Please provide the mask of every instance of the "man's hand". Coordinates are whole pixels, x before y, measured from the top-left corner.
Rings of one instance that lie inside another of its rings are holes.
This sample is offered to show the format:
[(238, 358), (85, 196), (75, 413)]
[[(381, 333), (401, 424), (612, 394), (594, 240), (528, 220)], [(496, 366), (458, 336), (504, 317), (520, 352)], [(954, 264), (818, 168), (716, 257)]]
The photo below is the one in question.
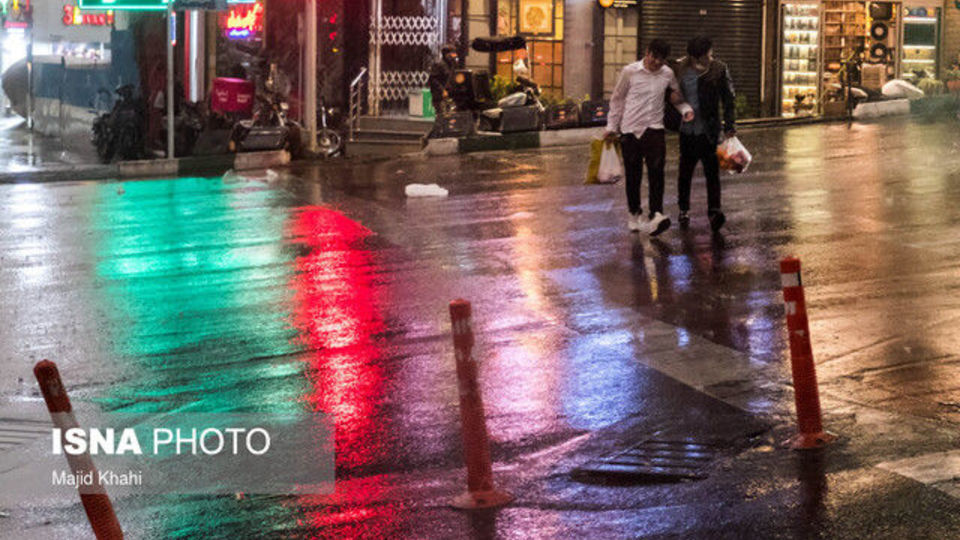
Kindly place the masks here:
[(614, 142), (619, 139), (619, 137), (618, 133), (610, 131), (606, 131), (603, 138), (605, 142)]
[(683, 121), (686, 122), (691, 122), (693, 121), (695, 117), (695, 113), (691, 110), (686, 112), (683, 116)]

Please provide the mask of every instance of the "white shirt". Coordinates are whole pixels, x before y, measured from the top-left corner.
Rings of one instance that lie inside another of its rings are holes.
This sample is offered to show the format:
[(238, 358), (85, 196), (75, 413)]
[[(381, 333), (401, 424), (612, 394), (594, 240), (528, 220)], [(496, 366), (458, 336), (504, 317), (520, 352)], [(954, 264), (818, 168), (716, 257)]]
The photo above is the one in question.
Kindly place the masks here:
[[(666, 90), (668, 87), (675, 91), (681, 91), (673, 71), (665, 65), (655, 72), (648, 71), (642, 60), (625, 66), (621, 73), (610, 100), (610, 107), (606, 131), (611, 132), (631, 133), (639, 138), (648, 129), (664, 129), (663, 121)], [(685, 103), (675, 107), (683, 114), (693, 109)]]

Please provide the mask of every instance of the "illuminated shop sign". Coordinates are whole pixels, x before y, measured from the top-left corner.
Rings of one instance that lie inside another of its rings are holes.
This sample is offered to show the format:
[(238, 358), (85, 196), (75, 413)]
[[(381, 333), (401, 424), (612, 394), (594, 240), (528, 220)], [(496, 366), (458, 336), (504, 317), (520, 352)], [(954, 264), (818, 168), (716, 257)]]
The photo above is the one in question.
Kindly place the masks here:
[(639, 0), (598, 0), (598, 4), (603, 8), (624, 8), (635, 7), (639, 5)]
[(262, 3), (254, 3), (252, 4), (242, 4), (232, 5), (227, 13), (224, 29), (226, 37), (233, 39), (257, 39), (263, 30), (263, 21), (264, 9)]
[(4, 22), (4, 28), (11, 29), (25, 29), (31, 27), (32, 17), (32, 8), (30, 4), (30, 0), (12, 0), (3, 2), (4, 12), (6, 16)]
[(62, 21), (65, 26), (109, 26), (113, 25), (115, 18), (114, 12), (111, 10), (105, 12), (95, 13), (91, 13), (83, 12), (79, 7), (71, 5), (65, 5), (63, 8), (63, 16)]
[(167, 5), (166, 0), (79, 0), (79, 7), (86, 10), (115, 10), (137, 11), (152, 10), (165, 10)]

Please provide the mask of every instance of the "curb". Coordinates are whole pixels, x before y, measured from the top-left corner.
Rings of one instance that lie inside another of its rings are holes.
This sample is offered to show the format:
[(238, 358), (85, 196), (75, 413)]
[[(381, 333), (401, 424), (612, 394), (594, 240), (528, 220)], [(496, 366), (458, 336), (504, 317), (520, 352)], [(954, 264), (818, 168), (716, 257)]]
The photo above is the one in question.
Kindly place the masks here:
[[(486, 133), (460, 138), (444, 138), (430, 139), (422, 154), (429, 156), (441, 156), (475, 152), (572, 146), (588, 144), (593, 140), (602, 136), (604, 127), (590, 127), (559, 130), (552, 130), (525, 132), (508, 134)], [(743, 130), (786, 126), (805, 125), (828, 122), (832, 119), (817, 117), (810, 118), (782, 120), (778, 119), (758, 119), (739, 122), (738, 127)]]
[[(599, 127), (535, 131), (508, 134), (492, 133), (485, 133), (459, 138), (444, 138), (430, 139), (421, 154), (429, 157), (488, 151), (541, 148), (584, 145), (601, 136), (604, 128)], [(891, 111), (854, 119), (858, 121), (872, 120), (883, 116), (904, 115), (921, 116), (957, 112), (957, 98), (953, 96), (932, 96), (919, 100), (915, 100), (895, 106)], [(777, 118), (767, 118), (749, 119), (737, 122), (738, 131), (776, 127), (787, 127), (847, 121), (847, 118), (829, 118), (821, 116), (789, 119)], [(898, 100), (865, 104), (880, 111), (885, 103), (895, 104)]]
[(0, 184), (24, 183), (29, 182), (41, 183), (94, 180), (144, 179), (177, 176), (212, 176), (221, 175), (230, 170), (244, 170), (285, 166), (291, 163), (290, 153), (284, 150), (203, 156), (194, 156), (182, 158), (127, 161), (109, 165), (91, 164), (68, 166), (57, 166), (41, 169), (8, 173), (0, 173)]

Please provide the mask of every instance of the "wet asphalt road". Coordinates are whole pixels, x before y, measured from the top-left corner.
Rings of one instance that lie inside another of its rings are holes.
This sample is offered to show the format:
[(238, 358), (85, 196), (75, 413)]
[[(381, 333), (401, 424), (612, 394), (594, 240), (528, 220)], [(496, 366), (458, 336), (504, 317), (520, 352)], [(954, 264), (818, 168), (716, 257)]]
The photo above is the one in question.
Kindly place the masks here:
[[(29, 369), (41, 358), (57, 360), (75, 401), (105, 410), (142, 413), (318, 410), (335, 415), (339, 490), (332, 498), (172, 497), (117, 500), (121, 520), (132, 537), (706, 537), (956, 537), (960, 532), (955, 484), (909, 480), (888, 463), (956, 448), (960, 409), (959, 342), (955, 330), (960, 319), (960, 138), (957, 123), (894, 122), (850, 126), (834, 124), (743, 132), (756, 164), (744, 175), (723, 177), (727, 225), (718, 236), (708, 233), (702, 177), (695, 180), (691, 229), (672, 228), (656, 241), (627, 231), (622, 186), (582, 186), (586, 148), (405, 159), (362, 165), (335, 164), (222, 178), (0, 186), (0, 290), (4, 296), (0, 334), (0, 395), (6, 416), (40, 407)], [(459, 296), (473, 301), (483, 390), (498, 478), (519, 497), (514, 507), (469, 517), (444, 506), (462, 487), (456, 383), (446, 303)], [(828, 427), (843, 434), (843, 442), (814, 458), (780, 450), (775, 444), (790, 434), (792, 400), (777, 262), (790, 254), (800, 257)], [(587, 459), (659, 432), (722, 441), (725, 451), (710, 479), (692, 484), (613, 487), (575, 482), (568, 472)], [(87, 533), (79, 506), (68, 500), (19, 507), (4, 486), (0, 535), (67, 538)], [(447, 199), (405, 199), (402, 187), (411, 182), (438, 183), (451, 191)], [(675, 219), (675, 170), (668, 167), (667, 210)]]

